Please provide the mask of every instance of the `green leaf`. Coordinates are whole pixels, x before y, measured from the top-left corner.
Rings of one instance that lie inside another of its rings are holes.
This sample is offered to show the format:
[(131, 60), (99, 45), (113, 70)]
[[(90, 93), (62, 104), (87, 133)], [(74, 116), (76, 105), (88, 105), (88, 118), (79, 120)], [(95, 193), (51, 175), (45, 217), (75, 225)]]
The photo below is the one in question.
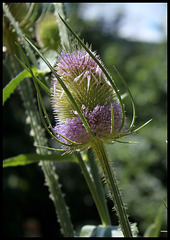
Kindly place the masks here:
[(160, 232), (161, 228), (162, 213), (164, 206), (162, 205), (159, 209), (156, 217), (154, 223), (149, 226), (148, 227), (145, 232), (144, 235), (144, 237), (159, 237)]
[[(31, 74), (26, 70), (25, 70), (20, 73), (7, 84), (3, 90), (3, 106), (6, 101), (14, 91), (19, 84), (24, 78), (31, 77)], [(35, 72), (35, 69), (33, 69), (33, 72)]]
[(118, 230), (117, 228), (119, 227), (115, 226), (98, 226), (90, 225), (86, 225), (85, 227), (84, 225), (80, 232), (80, 237), (111, 237), (112, 235), (112, 231), (118, 231), (116, 235), (115, 236), (119, 237), (123, 237), (123, 235), (120, 229)]
[(133, 97), (128, 86), (126, 82), (117, 69), (113, 64), (114, 69), (119, 77), (119, 78), (125, 87), (130, 97), (132, 105), (133, 113), (133, 115), (131, 123), (129, 129), (126, 131), (130, 131), (134, 125), (136, 115), (135, 117), (135, 106), (134, 102)]
[[(34, 71), (32, 70), (35, 70), (31, 68), (29, 61), (27, 57), (22, 49), (18, 43), (15, 44), (18, 46), (18, 47), (26, 62), (27, 66), (15, 55), (16, 58), (23, 68), (29, 72), (34, 80), (38, 82), (38, 83), (46, 92), (49, 96), (51, 96), (51, 92), (49, 88), (45, 85), (34, 75)], [(36, 69), (35, 73), (47, 73), (41, 70)]]
[(35, 163), (41, 160), (50, 161), (66, 161), (77, 162), (77, 158), (75, 156), (71, 155), (47, 154), (49, 155), (33, 154), (20, 154), (20, 155), (3, 160), (3, 167), (8, 167), (23, 166), (29, 164)]
[(167, 204), (163, 198), (162, 196), (161, 199), (166, 209), (168, 208)]
[[(109, 226), (111, 225), (106, 226), (98, 225), (100, 226), (90, 225), (87, 225), (83, 226), (80, 232), (80, 236), (78, 237), (124, 237), (122, 232), (120, 228), (121, 227), (115, 226)], [(137, 237), (138, 229), (137, 231), (136, 223), (132, 224), (131, 224), (133, 235), (133, 237)]]

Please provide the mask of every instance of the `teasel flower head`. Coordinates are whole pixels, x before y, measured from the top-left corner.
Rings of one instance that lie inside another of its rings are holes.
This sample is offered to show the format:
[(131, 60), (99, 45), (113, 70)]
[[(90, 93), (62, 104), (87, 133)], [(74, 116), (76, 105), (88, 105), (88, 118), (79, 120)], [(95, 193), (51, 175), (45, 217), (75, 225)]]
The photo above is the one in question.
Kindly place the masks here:
[[(70, 143), (70, 149), (83, 150), (89, 147), (91, 142), (95, 138), (99, 138), (106, 142), (111, 141), (121, 135), (126, 130), (125, 121), (122, 127), (122, 108), (118, 99), (116, 93), (102, 70), (90, 55), (83, 49), (76, 44), (71, 51), (67, 50), (62, 50), (58, 56), (55, 68), (55, 70), (69, 90), (82, 112), (91, 130), (93, 137), (89, 134), (82, 121), (78, 113), (67, 95), (59, 83), (56, 77), (54, 75), (53, 78), (51, 87), (52, 97), (52, 106), (55, 117), (56, 123), (53, 129), (60, 141), (69, 145)], [(94, 51), (93, 54), (100, 62), (103, 65), (98, 55)], [(75, 147), (70, 141), (80, 144)]]
[(60, 39), (58, 27), (55, 16), (51, 13), (48, 13), (41, 19), (36, 23), (36, 32), (35, 30), (36, 38), (37, 40), (40, 45), (41, 46), (45, 48), (53, 50), (57, 50), (57, 49), (60, 44)]

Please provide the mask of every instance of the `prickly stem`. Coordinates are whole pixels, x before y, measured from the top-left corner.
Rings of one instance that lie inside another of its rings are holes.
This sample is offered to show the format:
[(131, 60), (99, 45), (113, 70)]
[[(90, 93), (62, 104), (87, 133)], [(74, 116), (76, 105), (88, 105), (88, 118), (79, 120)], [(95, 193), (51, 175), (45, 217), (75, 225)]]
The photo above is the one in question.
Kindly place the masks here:
[(114, 204), (119, 220), (120, 226), (124, 235), (124, 237), (133, 237), (130, 225), (126, 211), (124, 204), (122, 200), (121, 196), (114, 174), (113, 169), (111, 169), (111, 166), (102, 140), (98, 139), (96, 139), (92, 144), (92, 148), (97, 158), (98, 159), (103, 171), (105, 180), (108, 185), (110, 192), (111, 198)]

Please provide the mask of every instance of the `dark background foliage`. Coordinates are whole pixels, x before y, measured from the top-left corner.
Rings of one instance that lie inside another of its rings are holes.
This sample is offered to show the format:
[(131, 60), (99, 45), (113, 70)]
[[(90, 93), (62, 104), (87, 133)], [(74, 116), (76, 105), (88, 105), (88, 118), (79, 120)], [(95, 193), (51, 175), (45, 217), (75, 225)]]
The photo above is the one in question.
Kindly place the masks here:
[[(112, 27), (112, 31), (106, 32), (104, 23), (102, 21), (84, 21), (79, 14), (79, 4), (72, 3), (66, 5), (67, 12), (70, 24), (76, 32), (90, 44), (92, 43), (92, 49), (97, 51), (101, 58), (123, 93), (123, 89), (121, 85), (119, 86), (119, 80), (112, 66), (114, 64), (126, 81), (133, 95), (136, 108), (136, 127), (152, 118), (152, 122), (135, 135), (128, 138), (128, 140), (137, 141), (137, 144), (116, 144), (107, 146), (113, 165), (116, 170), (125, 203), (128, 205), (128, 212), (130, 216), (130, 221), (137, 222), (141, 236), (149, 224), (153, 223), (158, 210), (162, 203), (161, 197), (166, 200), (166, 159), (167, 145), (166, 141), (167, 121), (167, 81), (166, 74), (167, 70), (166, 47), (166, 42), (158, 43), (149, 43), (130, 41), (120, 38), (117, 33), (120, 24), (124, 13), (116, 15)], [(48, 188), (44, 184), (44, 177), (41, 168), (38, 164), (34, 164), (23, 167), (9, 168), (3, 170), (3, 233), (5, 237), (15, 237), (28, 236), (31, 231), (34, 235), (46, 237), (57, 237), (61, 236), (60, 229), (53, 204), (49, 196)], [(82, 174), (78, 165), (74, 163), (57, 163), (57, 170), (65, 197), (71, 213), (71, 217), (76, 230), (79, 230), (84, 224), (100, 224), (99, 216)], [(34, 153), (33, 140), (29, 133), (30, 131), (29, 127), (25, 122), (25, 111), (20, 97), (17, 90), (5, 104), (3, 114), (3, 159), (23, 153)], [(7, 66), (7, 61), (6, 59), (3, 74), (3, 82), (4, 86), (10, 81), (10, 77)], [(112, 204), (108, 198), (109, 206), (113, 224), (117, 225), (117, 218), (112, 210)], [(162, 220), (162, 229), (166, 230), (166, 209), (164, 209)], [(131, 117), (131, 109), (127, 99), (125, 102), (127, 111), (127, 118)], [(49, 138), (49, 144), (54, 145), (53, 140)], [(50, 112), (50, 105), (48, 102), (47, 106)]]

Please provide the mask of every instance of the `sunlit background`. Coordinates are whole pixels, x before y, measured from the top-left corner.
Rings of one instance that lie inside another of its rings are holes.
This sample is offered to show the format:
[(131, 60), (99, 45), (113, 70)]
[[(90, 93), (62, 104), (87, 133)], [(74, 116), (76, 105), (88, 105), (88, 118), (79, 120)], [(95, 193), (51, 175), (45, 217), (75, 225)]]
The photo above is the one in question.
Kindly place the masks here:
[[(92, 49), (96, 50), (113, 77), (122, 94), (124, 90), (113, 67), (115, 65), (127, 83), (134, 98), (136, 109), (136, 119), (135, 126), (137, 127), (151, 119), (151, 123), (134, 135), (126, 139), (139, 143), (133, 144), (115, 144), (107, 146), (113, 165), (117, 173), (124, 200), (127, 204), (131, 222), (136, 222), (139, 229), (139, 234), (143, 235), (148, 225), (154, 222), (158, 210), (162, 204), (162, 197), (166, 202), (166, 192), (167, 182), (166, 178), (167, 158), (167, 36), (167, 3), (65, 3), (68, 22), (86, 43), (92, 44)], [(60, 227), (57, 221), (53, 204), (49, 197), (48, 189), (44, 184), (44, 178), (41, 168), (36, 164), (23, 167), (9, 168), (3, 170), (3, 185), (4, 237), (11, 237), (31, 236), (56, 237), (61, 236)], [(85, 224), (100, 224), (99, 216), (78, 165), (71, 163), (57, 164), (57, 170), (65, 197), (70, 210), (73, 223), (77, 231)], [(4, 106), (3, 123), (3, 159), (23, 153), (34, 153), (33, 140), (30, 134), (29, 124), (25, 124), (25, 109), (17, 90)], [(4, 61), (3, 82), (4, 86), (11, 80), (7, 68), (8, 61)], [(128, 97), (125, 101), (128, 123), (130, 125), (131, 113), (131, 107)], [(113, 224), (117, 225), (117, 218), (112, 210), (112, 202), (108, 201)], [(164, 209), (162, 219), (162, 230), (166, 230), (166, 209)], [(50, 99), (46, 98), (46, 106), (51, 112)], [(55, 147), (55, 143), (48, 135), (49, 145)], [(5, 51), (3, 59), (7, 59)]]
[(147, 42), (154, 42), (152, 43), (160, 42), (165, 40), (167, 35), (167, 4), (165, 3), (106, 3), (82, 3), (79, 11), (79, 15), (85, 20), (98, 20), (102, 19), (105, 24), (105, 31), (111, 32), (115, 27), (113, 23), (118, 16), (120, 17), (120, 24), (118, 29), (117, 29), (119, 37), (124, 38), (130, 40), (135, 40)]

